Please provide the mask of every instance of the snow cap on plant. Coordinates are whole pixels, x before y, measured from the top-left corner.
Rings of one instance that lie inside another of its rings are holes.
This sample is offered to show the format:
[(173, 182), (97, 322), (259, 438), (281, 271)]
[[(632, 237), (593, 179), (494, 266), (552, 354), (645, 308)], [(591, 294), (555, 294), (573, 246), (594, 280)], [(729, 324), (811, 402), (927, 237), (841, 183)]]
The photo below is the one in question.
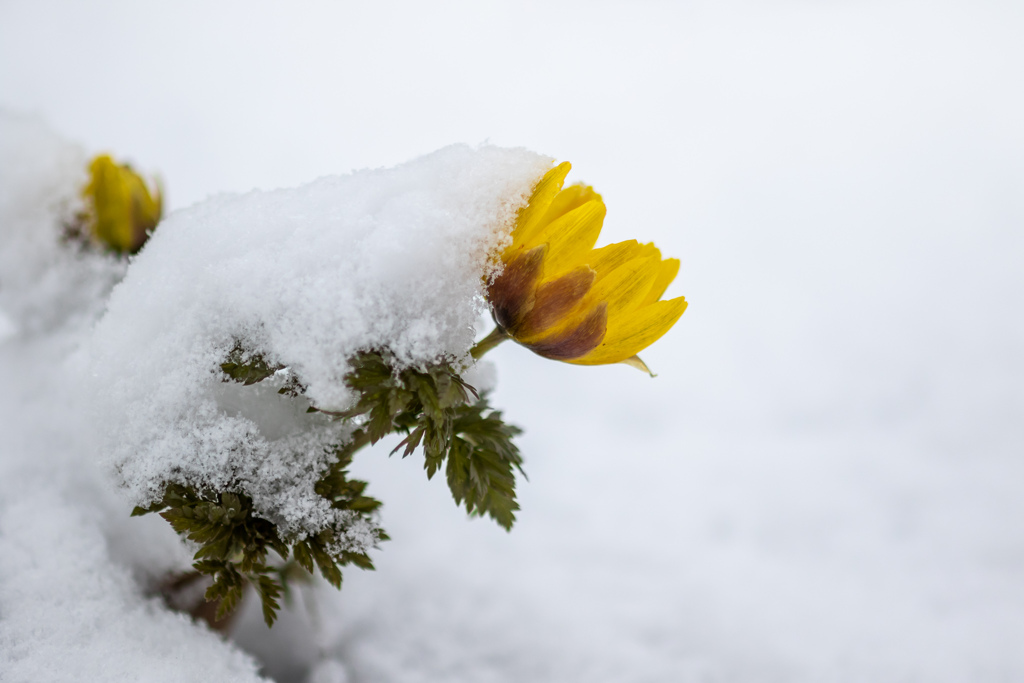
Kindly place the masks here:
[(678, 259), (663, 259), (656, 246), (631, 240), (594, 249), (607, 211), (601, 196), (590, 187), (579, 183), (562, 189), (571, 164), (564, 162), (548, 171), (536, 186), (527, 205), (518, 212), (511, 243), (500, 255), (504, 270), (490, 283), (487, 294), (498, 328), (473, 350), (476, 357), (507, 337), (547, 358), (586, 366), (622, 362), (648, 370), (636, 354), (664, 335), (685, 311), (687, 303), (683, 297), (662, 301), (661, 297), (678, 272)]
[(162, 217), (162, 198), (158, 187), (152, 194), (144, 179), (127, 164), (117, 164), (109, 155), (103, 154), (94, 158), (89, 165), (89, 182), (82, 193), (87, 203), (89, 233), (94, 240), (119, 253), (137, 253)]

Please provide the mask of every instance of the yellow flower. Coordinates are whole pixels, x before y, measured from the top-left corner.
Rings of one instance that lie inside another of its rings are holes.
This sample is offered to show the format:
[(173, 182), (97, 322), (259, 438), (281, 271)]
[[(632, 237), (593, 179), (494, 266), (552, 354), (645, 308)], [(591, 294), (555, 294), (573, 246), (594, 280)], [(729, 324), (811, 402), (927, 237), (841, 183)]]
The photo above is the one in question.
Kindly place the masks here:
[(162, 197), (158, 189), (152, 196), (144, 180), (127, 165), (117, 165), (109, 155), (98, 155), (89, 165), (90, 181), (82, 193), (89, 206), (90, 231), (93, 238), (117, 252), (135, 253), (140, 249), (161, 218), (162, 212)]
[(678, 259), (663, 259), (656, 246), (631, 240), (594, 249), (607, 211), (601, 197), (591, 187), (580, 184), (561, 189), (571, 164), (565, 162), (547, 172), (534, 190), (528, 205), (519, 212), (512, 235), (513, 241), (500, 256), (505, 269), (488, 287), (488, 297), (498, 329), (478, 346), (476, 357), (506, 336), (544, 357), (576, 364), (593, 365), (623, 362), (648, 370), (636, 354), (664, 335), (685, 311), (687, 303), (683, 297), (663, 301), (659, 300), (680, 269)]

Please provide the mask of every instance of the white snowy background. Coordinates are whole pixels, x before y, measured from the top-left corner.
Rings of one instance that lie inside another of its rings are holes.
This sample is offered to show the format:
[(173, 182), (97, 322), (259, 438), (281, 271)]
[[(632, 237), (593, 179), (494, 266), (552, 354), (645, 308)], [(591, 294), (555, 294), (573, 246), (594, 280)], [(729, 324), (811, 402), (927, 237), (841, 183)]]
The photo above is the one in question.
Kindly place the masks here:
[[(610, 208), (602, 240), (651, 239), (683, 266), (670, 292), (692, 302), (676, 328), (643, 355), (656, 380), (624, 366), (589, 368), (550, 363), (508, 343), (491, 354), (499, 369), (495, 403), (527, 431), (520, 441), (530, 480), (520, 484), (521, 515), (512, 534), (456, 510), (442, 481), (426, 482), (418, 462), (386, 458), (390, 443), (360, 456), (356, 468), (385, 503), (383, 524), (393, 538), (375, 555), (378, 572), (348, 571), (343, 592), (313, 591), (269, 634), (247, 613), (234, 636), (275, 681), (336, 682), (1024, 681), (1024, 306), (1024, 7), (1014, 2), (793, 2), (492, 3), (145, 3), (5, 2), (0, 5), (0, 107), (39, 114), (58, 132), (93, 152), (108, 150), (162, 173), (172, 211), (222, 191), (285, 187), (356, 168), (390, 166), (456, 141), (522, 146), (574, 163), (573, 177), (595, 184)], [(216, 637), (134, 594), (129, 571), (139, 530), (164, 532), (153, 520), (127, 520), (94, 472), (65, 481), (74, 450), (58, 378), (35, 379), (30, 368), (57, 351), (40, 347), (1, 350), (0, 477), (0, 680), (255, 680), (252, 665)], [(20, 474), (17, 458), (31, 452), (53, 462), (48, 492), (25, 496), (47, 478)]]

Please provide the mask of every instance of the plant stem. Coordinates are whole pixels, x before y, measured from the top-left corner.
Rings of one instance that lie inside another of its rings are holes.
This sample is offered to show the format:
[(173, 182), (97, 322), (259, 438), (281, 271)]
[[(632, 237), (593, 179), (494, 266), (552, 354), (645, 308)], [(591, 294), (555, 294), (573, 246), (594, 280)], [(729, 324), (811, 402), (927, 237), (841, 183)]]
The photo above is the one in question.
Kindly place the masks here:
[(509, 338), (508, 334), (499, 326), (496, 326), (492, 332), (488, 336), (481, 340), (471, 349), (470, 353), (474, 360), (479, 360), (483, 355), (502, 342)]
[(190, 570), (181, 573), (169, 575), (162, 583), (157, 586), (157, 590), (169, 608), (189, 614), (193, 619), (205, 621), (212, 630), (225, 634), (229, 631), (241, 608), (241, 601), (232, 612), (217, 620), (216, 613), (221, 601), (207, 602), (204, 595), (205, 586), (200, 587), (197, 598), (187, 594), (191, 592), (196, 593), (194, 586), (200, 582), (208, 582), (208, 577), (195, 570)]

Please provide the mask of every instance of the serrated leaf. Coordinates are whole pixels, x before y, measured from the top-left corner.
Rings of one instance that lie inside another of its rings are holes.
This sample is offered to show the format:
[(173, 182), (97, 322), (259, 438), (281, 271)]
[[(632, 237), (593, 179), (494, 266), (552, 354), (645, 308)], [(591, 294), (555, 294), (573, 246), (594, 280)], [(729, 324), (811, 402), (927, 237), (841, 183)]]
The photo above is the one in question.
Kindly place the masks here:
[(323, 550), (319, 543), (315, 542), (310, 544), (310, 551), (323, 577), (335, 588), (340, 589), (342, 581), (342, 575), (334, 561), (327, 552)]
[(241, 586), (234, 586), (222, 597), (221, 597), (216, 609), (215, 618), (218, 621), (222, 620), (234, 611), (242, 597), (244, 588)]
[(250, 580), (261, 600), (263, 617), (268, 627), (272, 627), (276, 619), (277, 613), (280, 607), (277, 598), (279, 598), (281, 593), (281, 587), (274, 579), (266, 575), (258, 575), (250, 576)]
[(346, 564), (353, 564), (365, 570), (375, 570), (374, 566), (369, 556), (364, 553), (360, 553), (344, 552), (342, 555), (343, 562)]
[(293, 554), (296, 561), (299, 565), (309, 573), (312, 574), (314, 570), (313, 558), (305, 541), (299, 541), (293, 545)]
[(193, 568), (203, 574), (211, 574), (211, 575), (223, 570), (225, 566), (223, 562), (215, 560), (208, 560), (204, 559), (193, 563)]
[(221, 369), (229, 379), (248, 386), (267, 379), (283, 368), (284, 366), (270, 365), (258, 354), (247, 354), (241, 346), (237, 345), (229, 352), (227, 360), (220, 365)]

